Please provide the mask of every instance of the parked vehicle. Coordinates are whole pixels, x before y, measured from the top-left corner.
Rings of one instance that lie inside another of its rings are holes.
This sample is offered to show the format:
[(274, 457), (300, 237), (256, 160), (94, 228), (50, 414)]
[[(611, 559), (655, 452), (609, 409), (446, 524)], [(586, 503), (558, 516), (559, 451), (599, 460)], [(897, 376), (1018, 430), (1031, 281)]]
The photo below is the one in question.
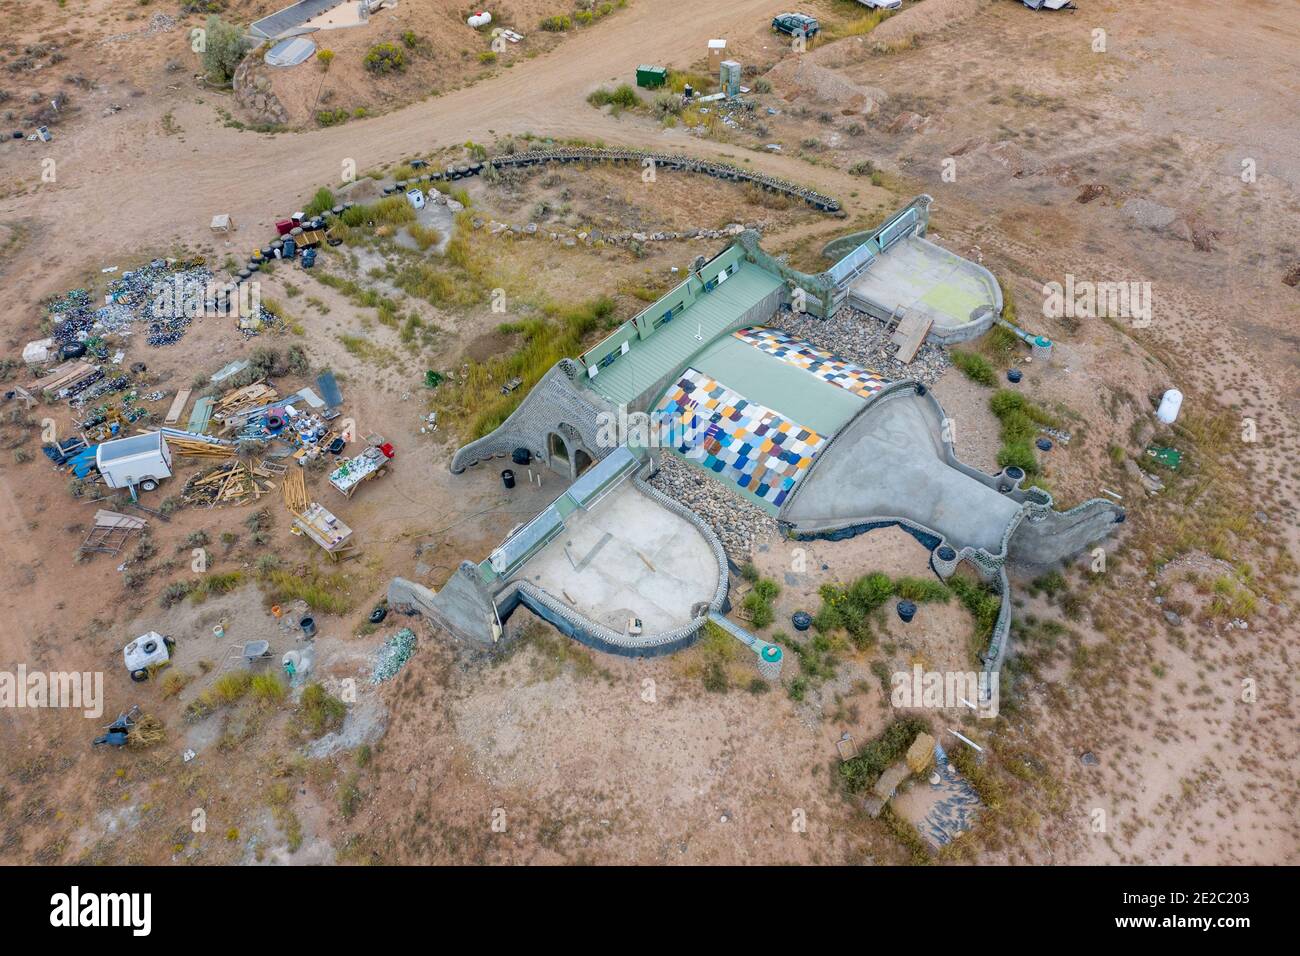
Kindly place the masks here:
[(773, 18), (772, 27), (775, 31), (793, 36), (813, 37), (820, 31), (819, 21), (815, 18), (801, 13), (785, 13)]
[(902, 0), (858, 0), (859, 3), (871, 9), (896, 10), (902, 7)]

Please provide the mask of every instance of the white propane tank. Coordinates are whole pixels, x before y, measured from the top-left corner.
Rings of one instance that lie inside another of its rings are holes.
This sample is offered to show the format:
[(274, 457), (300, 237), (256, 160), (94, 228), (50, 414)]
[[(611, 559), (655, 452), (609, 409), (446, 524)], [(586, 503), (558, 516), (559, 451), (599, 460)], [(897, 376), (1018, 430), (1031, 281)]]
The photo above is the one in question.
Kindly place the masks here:
[(1163, 396), (1156, 414), (1159, 421), (1167, 425), (1173, 424), (1177, 418), (1180, 411), (1183, 398), (1182, 392), (1177, 389), (1169, 389)]
[(472, 15), (467, 18), (467, 24), (476, 29), (492, 22), (492, 17), (490, 13), (486, 11), (481, 11)]

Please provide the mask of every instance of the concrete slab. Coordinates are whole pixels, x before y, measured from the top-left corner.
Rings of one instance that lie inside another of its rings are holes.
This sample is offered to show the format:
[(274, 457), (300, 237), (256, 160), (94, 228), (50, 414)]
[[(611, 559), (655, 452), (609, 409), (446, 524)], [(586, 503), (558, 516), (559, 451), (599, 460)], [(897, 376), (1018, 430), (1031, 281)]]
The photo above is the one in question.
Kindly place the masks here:
[(592, 511), (576, 511), (565, 520), (565, 530), (536, 554), (511, 579), (532, 582), (590, 619), (617, 631), (623, 630), (629, 617), (641, 618), (645, 632), (667, 631), (689, 623), (693, 605), (711, 600), (718, 584), (718, 568), (712, 549), (694, 525), (643, 495), (627, 482), (597, 503)]
[(936, 330), (952, 330), (970, 322), (975, 311), (984, 306), (994, 308), (996, 293), (989, 280), (968, 261), (920, 237), (911, 236), (895, 243), (849, 285), (849, 294), (867, 300), (889, 313), (898, 308), (909, 309), (931, 319)]

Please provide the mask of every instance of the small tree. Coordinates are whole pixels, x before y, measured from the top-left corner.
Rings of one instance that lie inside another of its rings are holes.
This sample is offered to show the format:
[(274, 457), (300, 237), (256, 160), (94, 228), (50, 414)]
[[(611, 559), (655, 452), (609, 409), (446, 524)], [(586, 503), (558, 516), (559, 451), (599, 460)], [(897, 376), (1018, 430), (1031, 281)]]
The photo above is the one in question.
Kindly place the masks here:
[(212, 14), (207, 21), (205, 35), (205, 44), (202, 56), (204, 67), (210, 79), (223, 84), (230, 83), (238, 66), (248, 49), (249, 43), (239, 27), (225, 22), (218, 15)]
[(317, 54), (317, 59), (321, 66), (322, 70), (328, 71), (331, 63), (335, 56), (334, 51), (327, 49), (320, 49)]

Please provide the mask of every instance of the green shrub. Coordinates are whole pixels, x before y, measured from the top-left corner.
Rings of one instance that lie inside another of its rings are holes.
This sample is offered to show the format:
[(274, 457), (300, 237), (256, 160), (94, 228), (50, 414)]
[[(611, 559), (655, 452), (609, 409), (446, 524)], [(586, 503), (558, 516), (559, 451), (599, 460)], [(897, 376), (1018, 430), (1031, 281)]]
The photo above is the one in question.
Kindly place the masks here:
[(988, 361), (976, 353), (963, 351), (953, 351), (950, 356), (954, 364), (970, 379), (983, 386), (991, 387), (997, 383), (997, 377), (996, 372)]
[(369, 71), (376, 74), (386, 74), (392, 72), (403, 72), (406, 66), (405, 55), (401, 49), (391, 42), (384, 42), (374, 45), (366, 54), (363, 61), (365, 68)]
[(316, 191), (312, 199), (303, 210), (306, 217), (310, 218), (328, 212), (335, 204), (335, 196), (330, 189), (323, 187)]
[(540, 29), (547, 32), (564, 32), (568, 30), (572, 27), (572, 20), (566, 15), (554, 15), (544, 18), (540, 23)]
[(839, 766), (840, 780), (846, 791), (853, 794), (860, 793), (872, 787), (887, 768), (905, 755), (908, 749), (920, 733), (929, 731), (929, 724), (922, 718), (915, 716), (905, 716), (895, 721), (878, 737), (864, 746), (857, 756), (842, 762)]
[(600, 107), (611, 105), (621, 109), (633, 109), (641, 105), (641, 101), (635, 90), (630, 84), (624, 83), (612, 90), (601, 88), (592, 92), (588, 97), (588, 101), (592, 106)]
[(346, 705), (339, 699), (329, 694), (321, 684), (312, 682), (304, 689), (298, 705), (297, 720), (299, 727), (311, 737), (316, 738), (340, 728), (346, 715)]

